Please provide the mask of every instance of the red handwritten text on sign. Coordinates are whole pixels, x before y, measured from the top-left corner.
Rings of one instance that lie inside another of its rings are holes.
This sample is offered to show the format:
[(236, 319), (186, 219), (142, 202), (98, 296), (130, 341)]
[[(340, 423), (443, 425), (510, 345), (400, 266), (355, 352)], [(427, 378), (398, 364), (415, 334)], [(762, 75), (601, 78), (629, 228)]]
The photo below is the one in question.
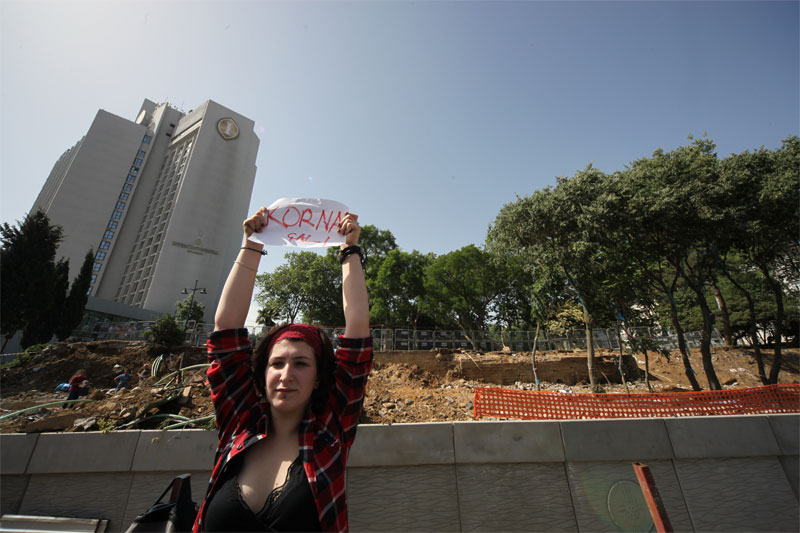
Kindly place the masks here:
[(328, 246), (344, 242), (344, 237), (338, 234), (339, 224), (347, 212), (347, 207), (340, 203), (331, 200), (300, 198), (281, 198), (268, 207), (266, 215), (266, 226), (257, 234), (252, 235), (250, 239), (268, 245), (276, 245), (306, 247)]

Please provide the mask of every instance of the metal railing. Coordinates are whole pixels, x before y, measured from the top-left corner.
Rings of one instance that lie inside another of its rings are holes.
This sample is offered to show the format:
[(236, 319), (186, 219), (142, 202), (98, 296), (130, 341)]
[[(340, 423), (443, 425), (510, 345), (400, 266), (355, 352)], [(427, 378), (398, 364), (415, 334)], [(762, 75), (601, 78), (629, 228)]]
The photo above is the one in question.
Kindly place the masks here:
[[(503, 332), (478, 330), (469, 331), (429, 329), (371, 328), (375, 351), (431, 350), (437, 348), (477, 350), (482, 351), (500, 351), (506, 345), (512, 352), (528, 352), (532, 350), (535, 337), (535, 331), (508, 330)], [(81, 340), (146, 340), (145, 333), (156, 322), (152, 321), (131, 322), (98, 323), (90, 330), (79, 330), (74, 333)], [(537, 343), (537, 351), (566, 350), (586, 350), (586, 339), (585, 330), (575, 329), (561, 332), (541, 330)], [(661, 349), (678, 349), (677, 335), (665, 329), (641, 327), (628, 329), (633, 336), (650, 338), (658, 344)], [(204, 345), (207, 337), (213, 330), (213, 324), (188, 322), (185, 335), (185, 343), (192, 345)], [(592, 329), (594, 347), (602, 349), (619, 349), (620, 341), (615, 328), (603, 329)], [(689, 348), (700, 348), (701, 332), (685, 332), (684, 337)], [(335, 344), (337, 335), (342, 334), (344, 328), (322, 327)], [(251, 336), (257, 339), (265, 335), (269, 328), (257, 326), (249, 329)], [(724, 341), (715, 329), (711, 341), (712, 346), (722, 346)], [(623, 342), (628, 337), (623, 333)]]

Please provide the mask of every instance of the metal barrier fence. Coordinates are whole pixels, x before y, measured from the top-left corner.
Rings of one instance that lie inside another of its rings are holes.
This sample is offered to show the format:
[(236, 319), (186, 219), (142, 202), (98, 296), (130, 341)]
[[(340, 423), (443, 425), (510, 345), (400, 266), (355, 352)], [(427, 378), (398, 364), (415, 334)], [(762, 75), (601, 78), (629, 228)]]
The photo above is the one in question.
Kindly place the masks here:
[[(437, 348), (477, 350), (486, 352), (502, 350), (505, 344), (512, 352), (528, 352), (532, 350), (535, 337), (535, 331), (508, 330), (503, 332), (479, 330), (471, 331), (451, 330), (371, 328), (375, 351), (429, 350)], [(90, 330), (77, 330), (74, 335), (83, 340), (145, 340), (145, 334), (155, 322), (151, 321), (131, 322), (98, 323)], [(536, 351), (567, 350), (586, 350), (586, 334), (581, 328), (562, 332), (540, 331)], [(628, 329), (635, 337), (647, 337), (657, 342), (661, 349), (678, 349), (677, 335), (666, 329), (641, 327)], [(198, 323), (188, 321), (184, 341), (192, 345), (204, 345), (207, 337), (213, 330), (213, 324)], [(620, 341), (615, 328), (592, 330), (594, 347), (602, 349), (619, 349)], [(701, 332), (685, 332), (684, 337), (689, 348), (700, 348)], [(344, 328), (322, 327), (323, 331), (336, 343), (336, 336), (343, 333)], [(257, 326), (250, 328), (250, 334), (256, 338), (264, 335), (269, 328)], [(712, 346), (723, 346), (723, 341), (718, 332), (713, 330), (711, 342)], [(623, 344), (627, 337), (623, 334)]]

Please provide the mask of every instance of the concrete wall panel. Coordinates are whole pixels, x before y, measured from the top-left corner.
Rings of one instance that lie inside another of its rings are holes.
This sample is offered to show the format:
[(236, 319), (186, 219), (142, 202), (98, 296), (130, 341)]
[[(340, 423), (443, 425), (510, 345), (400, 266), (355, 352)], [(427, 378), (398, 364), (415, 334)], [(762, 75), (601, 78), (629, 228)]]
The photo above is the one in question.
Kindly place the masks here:
[(774, 457), (755, 457), (751, 458), (714, 458), (675, 460), (675, 467), (694, 526), (696, 531), (796, 531), (800, 522), (800, 510), (779, 461)]
[(561, 437), (559, 422), (538, 422), (458, 422), (453, 424), (455, 453), (456, 462), (460, 464), (469, 463), (518, 463), (541, 462), (563, 462), (565, 458)]
[(800, 416), (792, 414), (784, 415), (771, 415), (767, 417), (781, 452), (784, 455), (798, 455), (800, 452)]
[(660, 459), (669, 459), (673, 456), (663, 419), (631, 419), (629, 420), (581, 420), (560, 422), (566, 459), (568, 461), (608, 461), (627, 460), (634, 461)]
[(64, 474), (32, 476), (24, 496), (19, 514), (46, 516), (105, 519), (109, 520), (107, 531), (123, 531), (123, 517), (132, 477), (131, 473), (120, 473)]
[(726, 416), (671, 419), (666, 419), (666, 425), (676, 458), (684, 459), (706, 457), (748, 457), (778, 455), (780, 450), (767, 417), (751, 415), (747, 416)]
[[(795, 530), (798, 523), (798, 455), (794, 453), (798, 418), (794, 416), (707, 417), (695, 419), (617, 420), (561, 422), (488, 422), (379, 425), (362, 425), (350, 458), (347, 484), (352, 531), (557, 530), (604, 531), (646, 529), (652, 525), (630, 462), (642, 459), (649, 464), (673, 525), (677, 531), (750, 530)], [(149, 507), (176, 474), (191, 472), (194, 500), (200, 503), (206, 488), (216, 440), (216, 432), (186, 430), (169, 432), (143, 431), (2, 436), (2, 512), (110, 519), (109, 531), (123, 531), (135, 517)], [(672, 459), (673, 445), (676, 455), (706, 454), (699, 458)], [(28, 461), (27, 475), (8, 473), (20, 471)], [(753, 455), (749, 457), (729, 457), (725, 454)]]
[(204, 497), (211, 471), (181, 471), (139, 472), (134, 473), (123, 519), (123, 530), (127, 528), (137, 516), (147, 510), (163, 492), (175, 476), (189, 472), (192, 476), (191, 480), (192, 496), (193, 501), (200, 505)]
[(139, 431), (120, 431), (106, 434), (100, 433), (46, 433), (40, 435), (28, 468), (28, 474), (47, 473), (127, 472), (130, 470), (134, 453), (139, 437)]
[(540, 464), (470, 464), (457, 466), (459, 505), (461, 512), (461, 531), (578, 531), (565, 471), (563, 463), (548, 462)]
[(22, 475), (2, 475), (0, 478), (0, 515), (5, 514), (19, 514), (21, 503), (29, 482), (30, 476)]
[(796, 455), (794, 456), (781, 456), (778, 458), (782, 466), (787, 477), (787, 479), (794, 492), (796, 499), (800, 500), (800, 461)]
[(218, 440), (216, 431), (194, 430), (182, 431), (142, 431), (138, 440), (133, 461), (132, 469), (137, 472), (150, 471), (179, 471), (179, 473), (200, 470), (210, 470), (213, 466), (214, 457)]
[(424, 466), (358, 468), (348, 469), (347, 478), (350, 529), (354, 532), (365, 531), (375, 532), (390, 531), (460, 531), (455, 465), (434, 465)]
[(0, 436), (0, 468), (3, 474), (21, 474), (25, 473), (29, 461), (38, 439), (39, 434), (4, 434)]
[[(579, 462), (566, 464), (579, 531), (646, 531), (653, 527), (653, 522), (648, 510), (635, 474), (630, 462), (589, 463)], [(649, 461), (648, 464), (673, 527), (675, 531), (692, 531), (692, 526), (671, 461)]]
[(451, 464), (455, 463), (453, 444), (453, 423), (428, 423), (425, 424), (367, 425), (359, 426), (355, 442), (348, 457), (348, 467), (385, 466), (401, 466)]

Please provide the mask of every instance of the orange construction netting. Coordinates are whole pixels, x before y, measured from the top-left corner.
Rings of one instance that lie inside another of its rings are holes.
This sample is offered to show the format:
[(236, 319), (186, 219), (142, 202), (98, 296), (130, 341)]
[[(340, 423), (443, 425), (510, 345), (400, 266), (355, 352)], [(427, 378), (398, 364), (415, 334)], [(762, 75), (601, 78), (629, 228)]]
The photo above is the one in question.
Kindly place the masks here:
[(481, 387), (475, 389), (474, 405), (474, 418), (491, 417), (530, 420), (549, 420), (672, 417), (782, 413), (800, 413), (800, 384), (778, 384), (753, 388), (692, 392), (646, 393), (578, 393), (529, 391)]

